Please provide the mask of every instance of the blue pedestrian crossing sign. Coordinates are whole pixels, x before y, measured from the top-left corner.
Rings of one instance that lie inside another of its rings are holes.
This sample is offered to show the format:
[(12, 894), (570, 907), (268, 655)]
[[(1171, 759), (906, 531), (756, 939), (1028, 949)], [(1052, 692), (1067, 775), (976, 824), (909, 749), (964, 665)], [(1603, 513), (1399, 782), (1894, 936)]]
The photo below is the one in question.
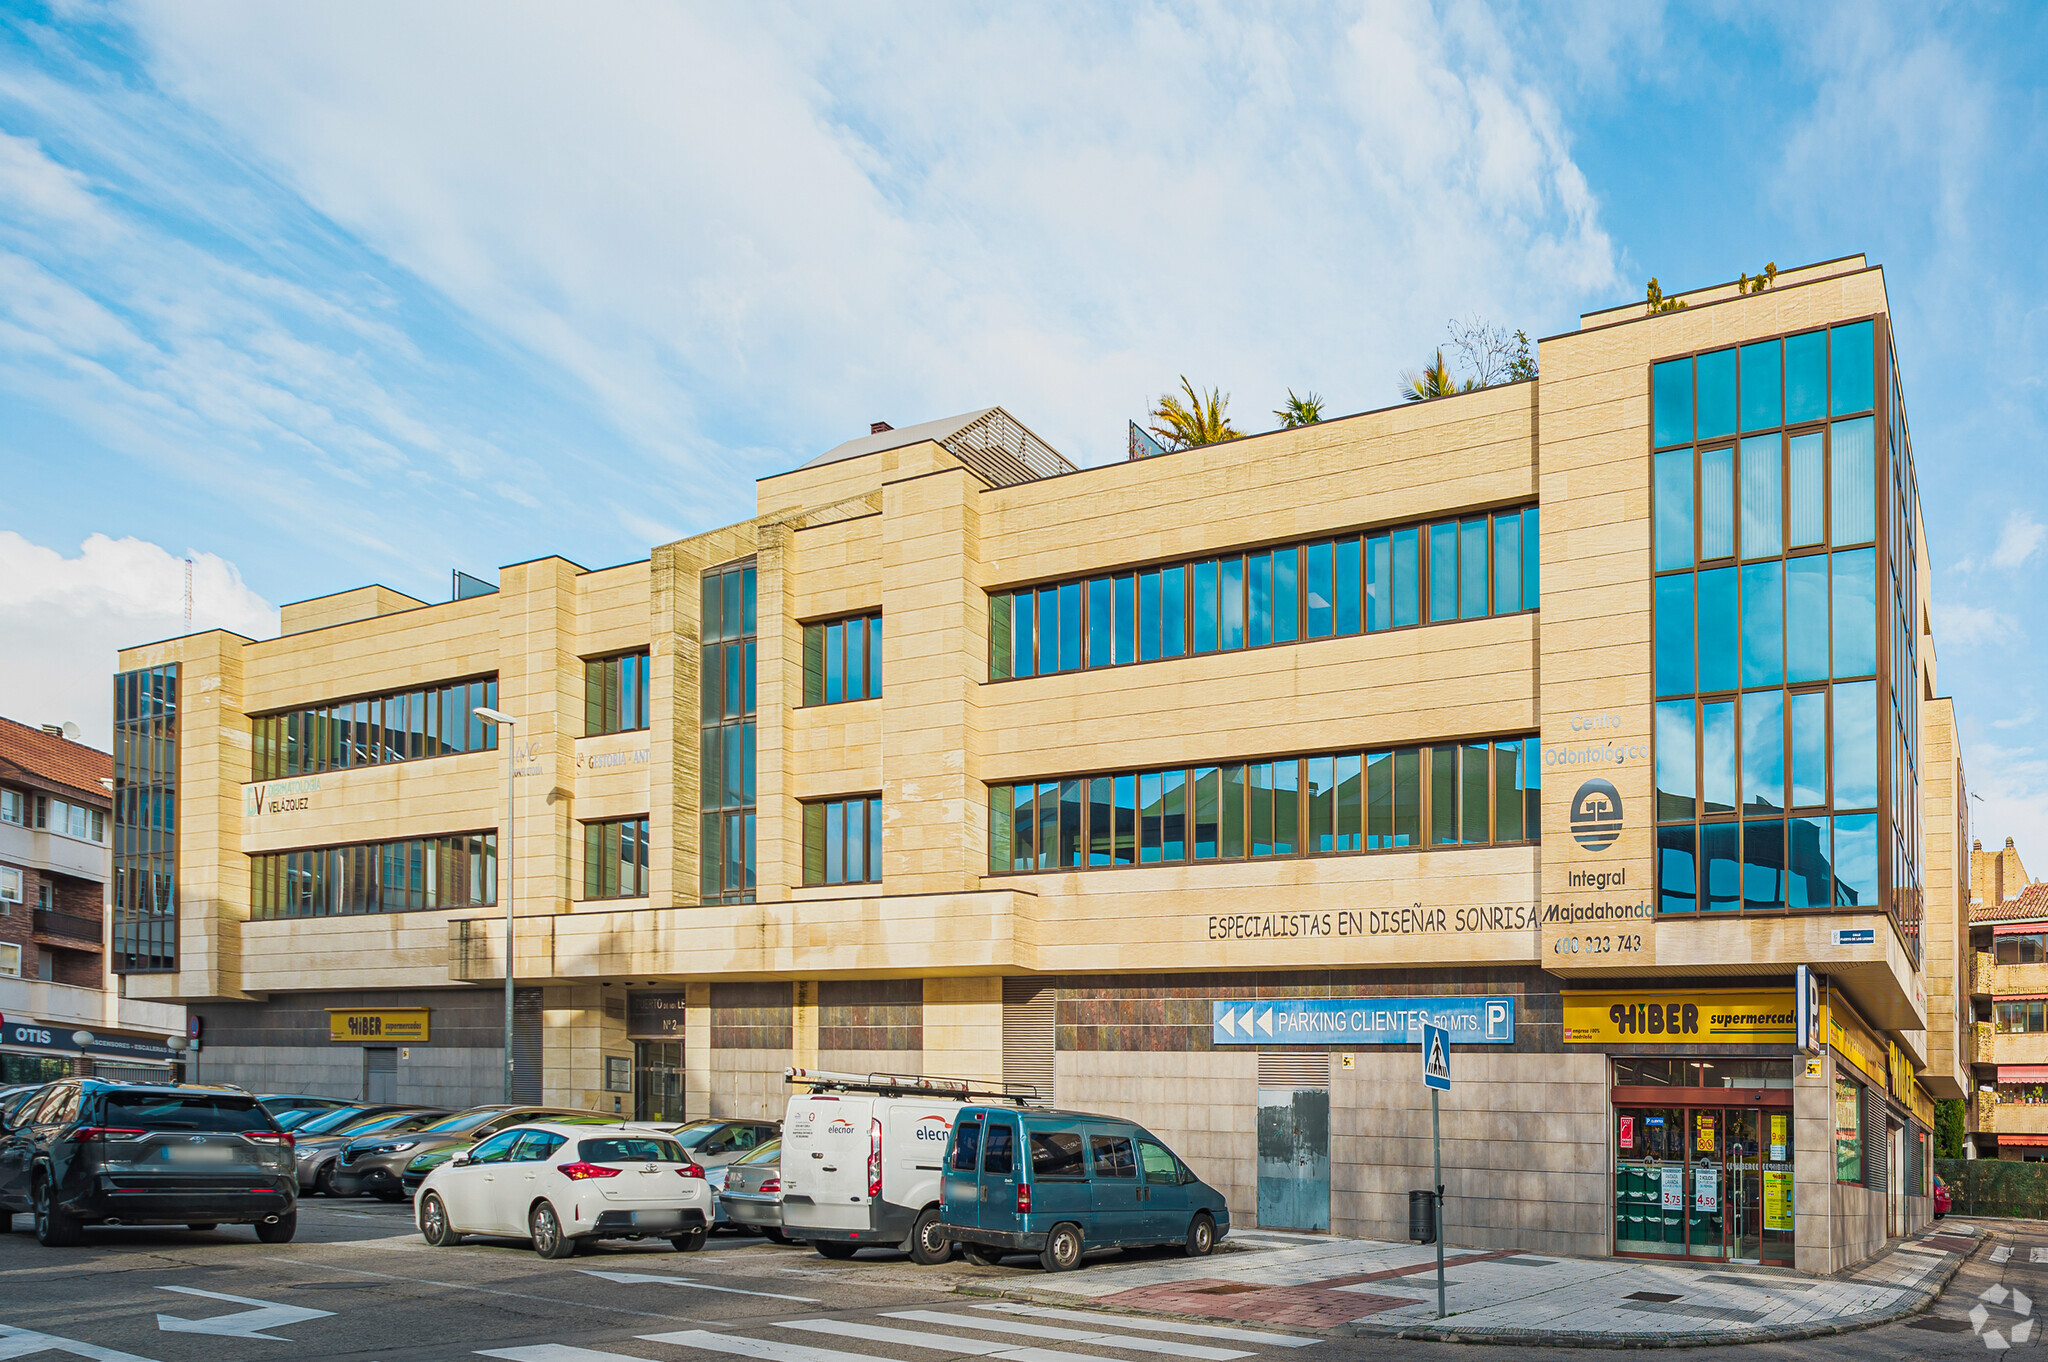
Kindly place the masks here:
[(1448, 1091), (1450, 1087), (1449, 1054), (1450, 1035), (1446, 1028), (1424, 1023), (1421, 1049), (1423, 1058), (1423, 1079), (1426, 1086), (1433, 1089)]

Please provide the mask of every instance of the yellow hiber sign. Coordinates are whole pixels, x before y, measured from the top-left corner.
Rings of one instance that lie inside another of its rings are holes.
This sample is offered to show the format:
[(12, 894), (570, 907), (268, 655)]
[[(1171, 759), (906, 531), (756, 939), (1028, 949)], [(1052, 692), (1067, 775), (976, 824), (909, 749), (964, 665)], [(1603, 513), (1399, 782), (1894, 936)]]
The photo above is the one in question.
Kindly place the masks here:
[(328, 1009), (330, 1018), (330, 1040), (334, 1042), (394, 1042), (425, 1043), (429, 1038), (429, 1008), (399, 1008), (395, 1009)]
[(1791, 990), (1660, 990), (1568, 991), (1563, 994), (1563, 1039), (1569, 1043), (1687, 1044), (1712, 1043), (1792, 1044), (1796, 1038), (1793, 996)]

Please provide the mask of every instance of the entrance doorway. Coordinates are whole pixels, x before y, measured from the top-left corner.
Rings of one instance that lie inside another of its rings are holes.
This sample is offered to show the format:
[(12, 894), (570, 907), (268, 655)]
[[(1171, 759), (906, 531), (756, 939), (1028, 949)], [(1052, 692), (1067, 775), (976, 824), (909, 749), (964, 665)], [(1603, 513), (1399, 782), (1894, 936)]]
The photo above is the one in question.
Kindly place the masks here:
[(1616, 1252), (1749, 1263), (1790, 1264), (1793, 1259), (1791, 1113), (1787, 1108), (1664, 1106), (1619, 1108), (1616, 1114), (1616, 1203), (1615, 1244)]
[(1262, 1089), (1258, 1090), (1258, 1223), (1259, 1227), (1326, 1231), (1330, 1228), (1329, 1089), (1325, 1088)]
[(634, 1120), (639, 1121), (678, 1122), (684, 1120), (682, 1043), (635, 1041), (634, 1046)]
[(364, 1051), (365, 1062), (364, 1085), (364, 1101), (373, 1104), (396, 1103), (397, 1051), (395, 1047), (366, 1047)]

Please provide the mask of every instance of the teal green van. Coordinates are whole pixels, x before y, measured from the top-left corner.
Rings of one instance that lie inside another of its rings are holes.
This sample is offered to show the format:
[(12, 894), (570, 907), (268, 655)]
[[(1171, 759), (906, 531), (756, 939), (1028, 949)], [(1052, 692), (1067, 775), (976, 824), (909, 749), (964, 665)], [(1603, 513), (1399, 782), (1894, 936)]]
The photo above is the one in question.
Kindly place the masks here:
[(1229, 1229), (1229, 1211), (1221, 1192), (1197, 1178), (1159, 1138), (1129, 1120), (1083, 1113), (969, 1105), (961, 1109), (946, 1147), (940, 1213), (943, 1232), (974, 1261), (990, 1265), (1009, 1254), (1034, 1253), (1048, 1272), (1076, 1269), (1085, 1251), (1097, 1248), (1178, 1245), (1190, 1256), (1206, 1256)]

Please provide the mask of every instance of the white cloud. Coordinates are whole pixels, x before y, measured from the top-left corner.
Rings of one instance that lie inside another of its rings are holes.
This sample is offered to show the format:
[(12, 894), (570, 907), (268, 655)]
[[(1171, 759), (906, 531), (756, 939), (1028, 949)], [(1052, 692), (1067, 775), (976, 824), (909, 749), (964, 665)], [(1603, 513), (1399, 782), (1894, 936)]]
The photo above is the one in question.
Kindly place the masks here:
[[(2023, 857), (2039, 862), (2048, 861), (2048, 758), (2035, 746), (2002, 746), (1990, 743), (1970, 743), (1965, 746), (1965, 773), (1972, 794), (1971, 836), (1989, 846), (2001, 846), (2005, 837), (2012, 836)], [(2036, 863), (2034, 873), (2040, 876), (2044, 867)]]
[(900, 425), (1000, 400), (1083, 462), (1116, 452), (1123, 423), (1183, 373), (1232, 391), (1244, 416), (1275, 407), (1289, 385), (1321, 391), (1343, 412), (1392, 403), (1397, 371), (1428, 353), (1446, 316), (1477, 311), (1538, 334), (1562, 326), (1585, 298), (1619, 286), (1611, 246), (1556, 109), (1487, 12), (1381, 4), (1261, 15), (1156, 4), (1100, 13), (1039, 10), (465, 6), (279, 7), (155, 3), (138, 11), (152, 71), (328, 215), (500, 333), (577, 377), (636, 446), (699, 476), (681, 482), (682, 511), (731, 510), (733, 457), (799, 459), (882, 418)]
[(118, 649), (218, 627), (258, 639), (276, 634), (279, 612), (245, 585), (235, 565), (213, 554), (193, 553), (193, 616), (190, 625), (184, 619), (184, 559), (151, 542), (92, 534), (74, 557), (40, 546), (11, 531), (0, 531), (0, 646), (14, 663), (0, 670), (0, 714), (30, 724), (78, 722), (88, 743), (105, 748), (111, 741), (110, 681)]
[(1991, 566), (2006, 570), (2015, 570), (2023, 566), (2037, 553), (2048, 534), (2048, 527), (2036, 520), (2026, 510), (2013, 510), (2008, 516), (1990, 558)]
[(1990, 607), (1980, 607), (1957, 603), (1944, 607), (1940, 612), (1937, 630), (1937, 644), (1950, 643), (1966, 648), (1982, 645), (2009, 646), (2021, 640), (2022, 631), (2018, 620), (2010, 614)]

